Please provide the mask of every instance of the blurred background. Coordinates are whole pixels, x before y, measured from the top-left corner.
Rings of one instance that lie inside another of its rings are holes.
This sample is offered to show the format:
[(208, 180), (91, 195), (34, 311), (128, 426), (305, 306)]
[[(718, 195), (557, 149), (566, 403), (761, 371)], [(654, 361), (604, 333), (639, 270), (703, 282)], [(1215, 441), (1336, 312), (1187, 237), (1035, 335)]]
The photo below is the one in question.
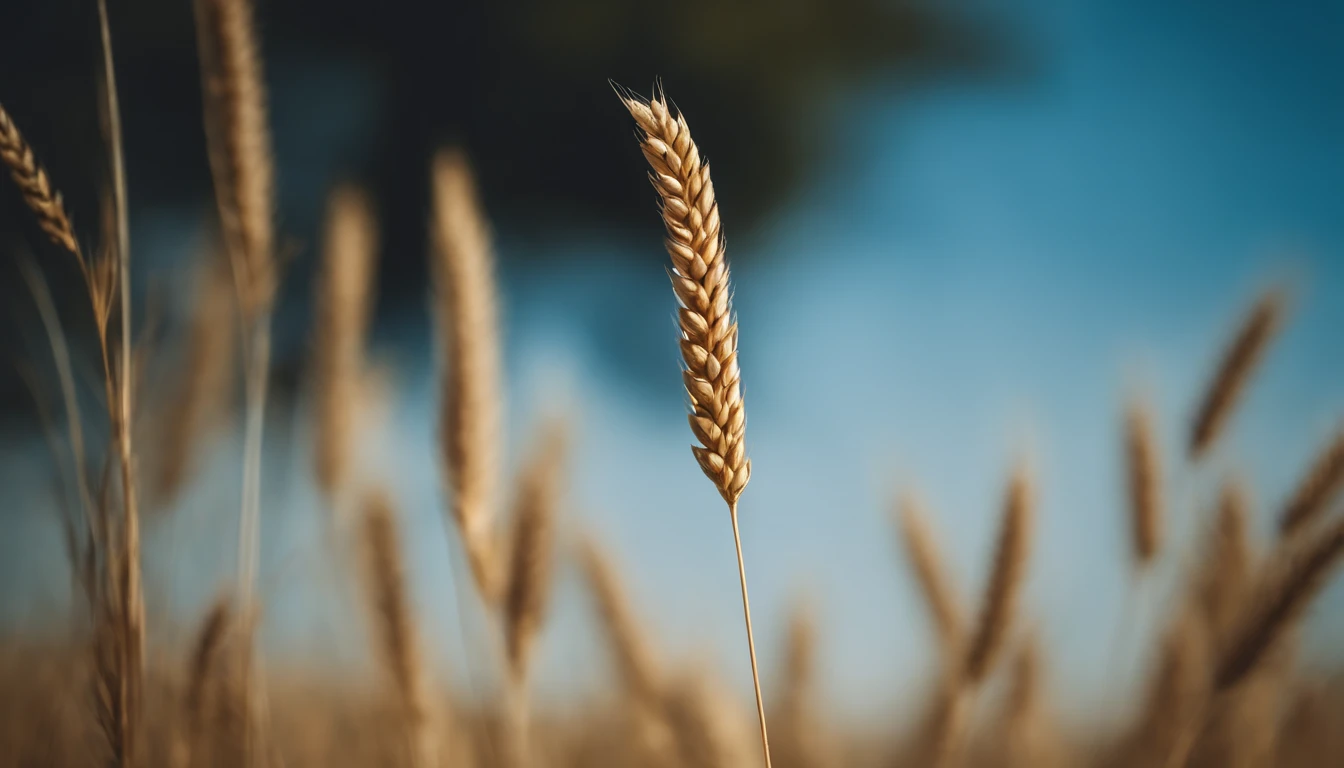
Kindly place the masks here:
[[(445, 535), (434, 432), (437, 403), (426, 269), (429, 159), (436, 147), (460, 145), (473, 161), (496, 235), (508, 379), (509, 458), (514, 466), (545, 413), (566, 412), (576, 435), (565, 531), (592, 530), (617, 553), (644, 616), (667, 652), (706, 660), (746, 691), (749, 684), (728, 516), (690, 454), (661, 227), (632, 125), (607, 80), (646, 94), (661, 81), (711, 162), (734, 271), (753, 478), (742, 504), (744, 542), (764, 666), (779, 664), (784, 617), (798, 599), (811, 602), (819, 622), (827, 708), (877, 726), (911, 707), (934, 659), (931, 637), (889, 519), (896, 491), (920, 488), (967, 602), (979, 595), (1010, 463), (1026, 454), (1041, 478), (1041, 509), (1027, 613), (1050, 652), (1054, 685), (1075, 719), (1091, 720), (1128, 685), (1140, 657), (1108, 665), (1115, 632), (1146, 633), (1163, 607), (1159, 589), (1126, 614), (1129, 570), (1119, 431), (1122, 399), (1136, 388), (1152, 393), (1160, 419), (1177, 549), (1197, 531), (1226, 472), (1248, 471), (1263, 531), (1308, 460), (1344, 420), (1344, 7), (1330, 0), (1284, 3), (845, 0), (700, 0), (674, 5), (601, 0), (436, 3), (262, 0), (258, 9), (271, 101), (285, 265), (265, 469), (263, 552), (264, 643), (276, 667), (368, 666), (362, 641), (339, 631), (353, 611), (331, 573), (329, 517), (312, 487), (305, 367), (312, 336), (310, 292), (326, 195), (338, 181), (357, 181), (375, 196), (382, 234), (374, 357), (387, 367), (393, 394), (383, 427), (368, 438), (360, 473), (393, 489), (407, 526), (413, 584), (435, 654), (463, 692), (484, 685), (488, 638), (454, 540)], [(156, 349), (171, 361), (213, 215), (190, 3), (179, 0), (110, 3), (126, 141), (138, 324), (163, 328)], [(0, 32), (0, 100), (27, 134), (83, 230), (94, 232), (105, 159), (98, 136), (96, 24), (91, 4), (74, 0), (13, 1)], [(53, 468), (17, 364), (0, 370), (0, 631), (58, 635), (71, 612), (70, 584), (54, 511)], [(146, 578), (153, 646), (174, 643), (232, 575), (241, 455), (236, 420), (220, 429), (186, 495), (147, 523)], [(1294, 308), (1217, 456), (1197, 474), (1180, 461), (1194, 403), (1234, 323), (1259, 289), (1275, 280), (1291, 286)], [(10, 183), (0, 186), (0, 291), (6, 309), (0, 354), (54, 377), (34, 305), (15, 268), (18, 253), (33, 253), (49, 279), (76, 344), (92, 341), (77, 269), (45, 244)], [(603, 686), (607, 672), (578, 581), (566, 568), (542, 644), (540, 696), (556, 701)], [(1344, 585), (1335, 585), (1308, 623), (1305, 661), (1342, 661)]]

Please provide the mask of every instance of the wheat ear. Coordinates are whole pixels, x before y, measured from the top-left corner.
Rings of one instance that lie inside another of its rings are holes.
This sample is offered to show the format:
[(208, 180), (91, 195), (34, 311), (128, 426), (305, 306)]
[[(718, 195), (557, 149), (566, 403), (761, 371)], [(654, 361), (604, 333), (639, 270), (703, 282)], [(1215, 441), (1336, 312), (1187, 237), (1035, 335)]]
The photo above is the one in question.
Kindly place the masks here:
[(1344, 428), (1340, 428), (1332, 440), (1316, 458), (1306, 475), (1302, 478), (1280, 516), (1279, 527), (1282, 536), (1288, 536), (1301, 529), (1321, 515), (1329, 503), (1344, 485)]
[(1206, 541), (1206, 550), (1200, 563), (1196, 586), (1198, 603), (1208, 628), (1209, 638), (1222, 642), (1244, 599), (1252, 572), (1254, 556), (1249, 535), (1250, 495), (1244, 480), (1237, 476), (1231, 476), (1225, 482), (1219, 498), (1212, 534)]
[(508, 747), (512, 765), (521, 766), (530, 763), (528, 686), (532, 650), (544, 620), (551, 587), (555, 521), (561, 501), (566, 441), (563, 425), (558, 421), (547, 425), (519, 480), (513, 517), (508, 577), (503, 598), (504, 640), (510, 675), (510, 735)]
[(25, 202), (35, 215), (42, 231), (56, 244), (82, 259), (81, 249), (74, 234), (70, 218), (64, 206), (60, 193), (53, 189), (45, 169), (38, 163), (32, 150), (6, 110), (0, 104), (0, 159), (7, 167)]
[(225, 407), (234, 385), (236, 330), (235, 298), (227, 263), (223, 258), (212, 254), (198, 271), (195, 293), (183, 354), (185, 358), (176, 372), (177, 380), (158, 433), (159, 459), (152, 491), (158, 504), (171, 503), (189, 477), (199, 450), (199, 439)]
[(331, 194), (328, 204), (322, 269), (318, 280), (314, 346), (315, 424), (315, 471), (318, 487), (331, 503), (347, 479), (353, 446), (355, 410), (351, 406), (360, 399), (366, 341), (371, 317), (374, 282), (377, 234), (371, 203), (362, 191), (352, 186), (340, 186)]
[[(278, 282), (274, 245), (274, 172), (264, 81), (251, 0), (196, 0), (196, 21), (202, 70), (206, 135), (220, 219), (232, 267), (246, 343), (245, 419), (242, 494), (238, 534), (238, 580), (239, 610), (253, 629), (256, 615), (254, 594), (260, 555), (261, 466), (271, 340), (270, 323)], [(255, 674), (250, 639), (242, 647), (241, 695), (244, 713), (243, 746), (246, 761), (255, 758), (251, 719)]]
[(1144, 401), (1135, 400), (1127, 407), (1125, 419), (1125, 447), (1133, 554), (1136, 565), (1140, 570), (1151, 562), (1156, 555), (1161, 544), (1163, 521), (1161, 490), (1161, 469), (1151, 409)]
[(1157, 665), (1151, 676), (1141, 716), (1131, 736), (1130, 749), (1139, 753), (1130, 757), (1137, 763), (1161, 766), (1181, 763), (1192, 744), (1199, 719), (1206, 705), (1209, 675), (1208, 644), (1202, 625), (1195, 617), (1186, 616), (1178, 619), (1162, 642)]
[(390, 497), (382, 489), (369, 493), (363, 503), (363, 528), (361, 542), (366, 566), (365, 575), (381, 660), (393, 685), (402, 720), (406, 728), (406, 740), (411, 764), (417, 768), (427, 768), (437, 764), (437, 747), (431, 723), (429, 699), (402, 554), (397, 521)]
[(1322, 589), (1330, 572), (1339, 562), (1344, 552), (1344, 519), (1320, 531), (1307, 540), (1280, 552), (1278, 562), (1272, 563), (1261, 580), (1256, 592), (1242, 613), (1219, 656), (1214, 677), (1215, 688), (1220, 691), (1233, 688), (1254, 669), (1277, 639), (1297, 623), (1307, 606)]
[(1286, 296), (1281, 289), (1273, 288), (1261, 295), (1244, 319), (1232, 341), (1225, 351), (1214, 376), (1207, 389), (1195, 416), (1190, 436), (1189, 455), (1192, 460), (1197, 460), (1203, 456), (1221, 434), (1230, 415), (1281, 321), (1286, 306)]
[[(897, 505), (897, 520), (906, 557), (919, 586), (927, 610), (932, 619), (941, 651), (945, 658), (956, 658), (963, 646), (965, 635), (965, 620), (955, 586), (942, 558), (931, 523), (924, 511), (924, 506), (912, 491), (901, 495)], [(950, 671), (954, 665), (947, 663), (946, 668)]]
[(750, 478), (751, 463), (745, 454), (745, 411), (740, 389), (740, 372), (737, 361), (738, 329), (731, 307), (731, 285), (719, 215), (708, 163), (703, 162), (683, 115), (671, 113), (665, 95), (660, 92), (647, 102), (623, 92), (622, 101), (636, 122), (641, 149), (652, 170), (650, 178), (661, 199), (666, 234), (665, 245), (673, 263), (670, 276), (679, 305), (680, 345), (684, 364), (683, 379), (690, 401), (689, 425), (700, 445), (691, 448), (701, 467), (728, 504), (737, 555), (744, 613), (765, 763), (770, 766), (767, 728), (757, 666), (736, 503)]
[(583, 536), (578, 549), (579, 562), (594, 600), (607, 644), (616, 664), (618, 675), (624, 688), (636, 705), (651, 713), (659, 709), (665, 686), (652, 644), (641, 628), (623, 584), (608, 554), (591, 536)]
[(1012, 476), (1005, 497), (1002, 521), (998, 536), (992, 570), (985, 590), (981, 611), (974, 632), (967, 648), (962, 675), (964, 685), (974, 686), (979, 684), (993, 667), (1008, 639), (1024, 583), (1029, 559), (1034, 512), (1033, 487), (1025, 466), (1019, 465)]
[(212, 687), (216, 678), (221, 651), (232, 622), (231, 605), (226, 596), (215, 601), (201, 623), (192, 646), (186, 688), (182, 702), (184, 719), (174, 761), (181, 767), (193, 765), (194, 747), (205, 740), (203, 730), (208, 696), (212, 696)]
[(492, 543), (501, 446), (500, 426), (502, 409), (500, 351), (492, 252), (488, 225), (481, 210), (469, 165), (461, 152), (451, 150), (438, 153), (433, 166), (434, 214), (432, 230), (436, 256), (432, 261), (440, 355), (442, 394), (439, 433), (443, 471), (454, 492), (452, 511), (479, 592), (487, 602), (493, 602), (499, 593), (500, 565)]

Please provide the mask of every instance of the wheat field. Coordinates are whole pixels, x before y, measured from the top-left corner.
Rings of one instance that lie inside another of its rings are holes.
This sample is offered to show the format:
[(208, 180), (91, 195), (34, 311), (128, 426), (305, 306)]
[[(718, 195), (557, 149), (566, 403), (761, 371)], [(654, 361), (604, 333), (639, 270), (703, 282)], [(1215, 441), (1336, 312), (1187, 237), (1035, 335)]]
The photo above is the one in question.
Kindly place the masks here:
[[(927, 615), (902, 617), (905, 631), (930, 635), (938, 652), (923, 682), (900, 693), (918, 715), (884, 729), (848, 726), (821, 705), (817, 644), (834, 628), (800, 604), (785, 628), (753, 627), (738, 505), (752, 475), (729, 259), (711, 173), (686, 117), (660, 89), (647, 97), (617, 86), (615, 98), (633, 120), (630, 173), (647, 173), (664, 232), (693, 459), (726, 506), (686, 513), (728, 516), (739, 579), (721, 587), (741, 594), (743, 650), (733, 660), (751, 670), (752, 700), (701, 667), (667, 654), (601, 530), (570, 532), (561, 523), (582, 416), (553, 412), (531, 424), (521, 468), (511, 477), (505, 468), (505, 381), (492, 229), (468, 154), (445, 145), (423, 171), (434, 201), (427, 218), (438, 406), (435, 454), (445, 492), (444, 522), (464, 560), (470, 598), (487, 619), (489, 651), (477, 660), (499, 683), (483, 696), (465, 696), (433, 663), (436, 638), (418, 615), (407, 567), (404, 515), (388, 478), (370, 477), (360, 460), (361, 441), (387, 392), (367, 351), (377, 292), (378, 203), (356, 185), (337, 186), (327, 198), (307, 373), (313, 403), (312, 480), (333, 521), (326, 571), (356, 586), (343, 592), (367, 628), (364, 649), (376, 676), (301, 673), (266, 663), (256, 635), (269, 616), (258, 586), (261, 541), (272, 321), (285, 274), (264, 71), (250, 0), (195, 0), (205, 132), (217, 206), (217, 240), (196, 265), (192, 314), (161, 398), (137, 397), (143, 363), (135, 309), (113, 46), (104, 1), (100, 0), (103, 129), (113, 170), (98, 228), (76, 227), (96, 217), (69, 210), (42, 157), (55, 151), (0, 107), (0, 157), (46, 242), (19, 265), (46, 334), (59, 391), (41, 411), (67, 503), (59, 512), (76, 615), (60, 633), (9, 636), (0, 648), (0, 766), (394, 766), (450, 768), (965, 766), (1344, 766), (1344, 676), (1300, 664), (1301, 625), (1344, 554), (1344, 430), (1323, 446), (1277, 514), (1274, 537), (1261, 541), (1243, 477), (1222, 480), (1192, 552), (1166, 532), (1191, 475), (1208, 466), (1297, 297), (1273, 283), (1234, 322), (1191, 414), (1182, 453), (1169, 456), (1156, 438), (1165, 416), (1138, 390), (1123, 405), (1114, 438), (1127, 485), (1123, 490), (1131, 598), (1150, 597), (1153, 571), (1179, 571), (1151, 647), (1134, 651), (1145, 661), (1137, 696), (1103, 728), (1071, 728), (1050, 695), (1051, 648), (1033, 630), (1026, 605), (1042, 474), (1026, 451), (1006, 461), (998, 520), (984, 581), (967, 592), (943, 551), (936, 514), (913, 487), (899, 488), (890, 506), (891, 532)], [(244, 384), (235, 580), (197, 610), (197, 624), (166, 632), (144, 602), (141, 532), (206, 467), (203, 446), (232, 398), (235, 378)], [(581, 572), (613, 685), (560, 706), (536, 696), (535, 665), (560, 567)], [(73, 261), (85, 286), (97, 344), (71, 346), (43, 275), (59, 260)], [(784, 651), (779, 669), (758, 669), (756, 635), (775, 629)], [(98, 371), (96, 409), (79, 392), (86, 367)]]

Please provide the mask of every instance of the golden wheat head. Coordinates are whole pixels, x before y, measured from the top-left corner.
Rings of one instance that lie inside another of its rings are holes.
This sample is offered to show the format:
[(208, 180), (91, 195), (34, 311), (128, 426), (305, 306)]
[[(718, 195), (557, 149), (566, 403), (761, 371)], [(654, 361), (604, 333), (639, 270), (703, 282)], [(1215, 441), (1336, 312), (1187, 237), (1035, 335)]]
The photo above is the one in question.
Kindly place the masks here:
[(903, 546), (910, 566), (918, 582), (925, 605), (933, 621), (939, 643), (945, 654), (952, 655), (959, 653), (965, 634), (965, 620), (956, 589), (948, 572), (936, 542), (934, 532), (920, 501), (911, 491), (900, 496), (897, 515)]
[(1134, 401), (1128, 407), (1126, 413), (1126, 450), (1133, 548), (1134, 557), (1139, 566), (1146, 565), (1154, 558), (1161, 544), (1162, 524), (1160, 465), (1151, 409), (1143, 401)]
[(1007, 490), (993, 565), (977, 625), (967, 651), (963, 679), (968, 684), (976, 684), (983, 680), (999, 656), (1009, 637), (1010, 629), (1024, 583), (1029, 558), (1034, 511), (1033, 491), (1031, 481), (1024, 466), (1019, 466), (1013, 475)]
[(505, 635), (506, 649), (511, 672), (518, 681), (526, 680), (531, 647), (544, 619), (552, 577), (554, 527), (560, 501), (565, 447), (565, 435), (562, 425), (557, 423), (546, 426), (534, 456), (525, 468), (520, 482), (514, 517), (509, 576), (504, 597)]
[(662, 92), (646, 102), (627, 93), (622, 95), (623, 102), (638, 125), (641, 149), (652, 170), (650, 178), (661, 199), (667, 250), (672, 260), (671, 280), (678, 301), (684, 383), (691, 402), (690, 428), (701, 445), (692, 448), (697, 461), (730, 506), (735, 505), (750, 477), (751, 463), (744, 453), (745, 412), (740, 389), (740, 372), (737, 361), (738, 329), (731, 307), (731, 285), (718, 209), (708, 163), (703, 162), (682, 114), (673, 115)]
[(36, 216), (41, 229), (53, 242), (78, 256), (80, 249), (60, 194), (52, 188), (45, 169), (37, 162), (32, 150), (5, 109), (0, 104), (0, 159), (8, 168), (26, 203)]
[(1326, 507), (1344, 484), (1344, 428), (1340, 428), (1332, 440), (1317, 457), (1306, 475), (1302, 478), (1280, 517), (1279, 525), (1281, 534), (1286, 536), (1300, 530), (1323, 513)]
[(1193, 459), (1199, 459), (1218, 438), (1265, 350), (1281, 322), (1288, 296), (1281, 289), (1272, 288), (1261, 295), (1244, 319), (1232, 341), (1225, 351), (1214, 376), (1197, 411), (1190, 435), (1189, 456)]
[(440, 355), (442, 394), (439, 433), (443, 470), (454, 491), (452, 511), (479, 591), (486, 600), (494, 600), (499, 590), (499, 566), (492, 542), (500, 456), (501, 372), (495, 288), (489, 228), (479, 203), (469, 164), (461, 151), (450, 150), (438, 153), (433, 166), (434, 213), (433, 230), (436, 258), (432, 260)]

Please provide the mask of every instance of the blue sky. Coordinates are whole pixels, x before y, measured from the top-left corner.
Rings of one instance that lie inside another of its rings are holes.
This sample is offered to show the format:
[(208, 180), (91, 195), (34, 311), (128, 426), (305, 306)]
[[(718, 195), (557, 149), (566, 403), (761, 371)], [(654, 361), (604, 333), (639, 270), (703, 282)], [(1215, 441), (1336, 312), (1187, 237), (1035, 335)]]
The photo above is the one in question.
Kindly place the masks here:
[[(1037, 58), (1037, 73), (1024, 84), (937, 89), (910, 98), (899, 83), (872, 80), (834, 98), (841, 140), (830, 164), (761, 231), (734, 236), (731, 189), (718, 190), (731, 256), (744, 248), (770, 254), (735, 269), (753, 477), (742, 503), (743, 531), (764, 665), (774, 663), (784, 617), (795, 595), (809, 594), (821, 620), (825, 696), (839, 711), (873, 720), (914, 705), (932, 655), (926, 622), (898, 552), (887, 510), (894, 489), (916, 483), (928, 501), (970, 608), (988, 560), (1003, 482), (1014, 457), (1028, 453), (1042, 483), (1041, 514), (1026, 617), (1050, 647), (1061, 697), (1092, 704), (1128, 690), (1138, 659), (1111, 666), (1109, 636), (1121, 618), (1127, 580), (1117, 425), (1121, 398), (1132, 385), (1152, 391), (1162, 422), (1178, 537), (1195, 533), (1218, 478), (1235, 467), (1250, 470), (1263, 530), (1302, 466), (1344, 415), (1344, 75), (1344, 11), (1338, 3), (1034, 3), (1014, 12)], [(672, 299), (657, 251), (646, 260), (615, 258), (640, 245), (588, 237), (541, 244), (503, 236), (502, 251), (541, 250), (504, 271), (512, 455), (526, 442), (529, 425), (549, 407), (572, 410), (578, 432), (569, 528), (592, 528), (617, 553), (667, 653), (711, 660), (746, 692), (748, 677), (729, 524), (721, 502), (692, 460), (677, 369)], [(483, 686), (485, 631), (470, 609), (461, 564), (450, 564), (437, 501), (428, 345), (417, 309), (384, 329), (399, 388), (385, 435), (369, 450), (368, 475), (391, 483), (406, 514), (416, 591), (437, 649), (453, 660), (459, 687)], [(362, 651), (332, 638), (341, 598), (312, 588), (331, 576), (317, 505), (306, 480), (305, 413), (279, 415), (299, 438), (272, 442), (268, 503), (288, 510), (269, 525), (266, 575), (272, 618), (267, 642), (285, 660), (332, 657), (362, 664)], [(1292, 315), (1210, 467), (1193, 474), (1178, 461), (1190, 410), (1231, 324), (1267, 280), (1288, 280), (1297, 299)], [(190, 619), (231, 565), (237, 450), (223, 443), (192, 504), (155, 534), (156, 599)], [(553, 696), (600, 687), (606, 673), (576, 580), (565, 575), (542, 653), (543, 692)], [(61, 585), (46, 569), (22, 565), (60, 557), (55, 533), (35, 518), (0, 547), (30, 589), (3, 612), (11, 623), (40, 612)], [(1334, 588), (1313, 618), (1308, 660), (1344, 637), (1344, 590)], [(17, 446), (5, 469), (19, 477), (36, 452)], [(695, 95), (667, 86), (695, 128)], [(1156, 582), (1145, 592), (1151, 614), (1162, 595)], [(1184, 553), (1172, 552), (1165, 570), (1174, 575)], [(651, 191), (647, 227), (659, 227)]]

